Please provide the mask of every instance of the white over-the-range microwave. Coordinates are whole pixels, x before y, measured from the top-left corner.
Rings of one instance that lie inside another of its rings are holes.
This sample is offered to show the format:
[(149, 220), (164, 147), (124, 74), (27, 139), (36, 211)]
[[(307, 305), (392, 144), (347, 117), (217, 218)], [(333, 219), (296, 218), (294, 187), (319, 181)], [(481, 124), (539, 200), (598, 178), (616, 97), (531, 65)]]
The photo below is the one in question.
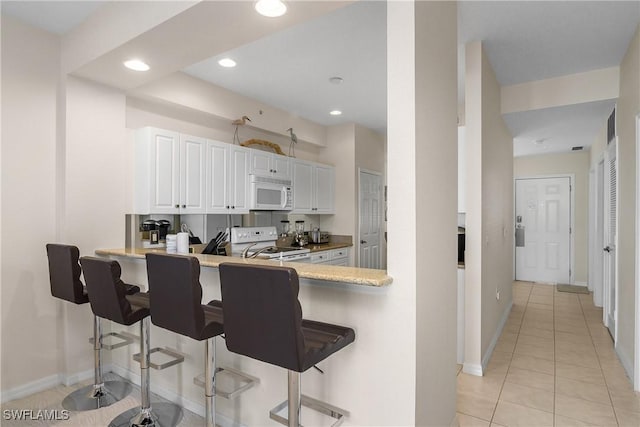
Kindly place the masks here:
[(291, 179), (281, 179), (251, 174), (250, 176), (250, 199), (249, 208), (252, 210), (266, 210), (275, 211), (280, 210), (284, 211), (293, 209), (293, 188)]

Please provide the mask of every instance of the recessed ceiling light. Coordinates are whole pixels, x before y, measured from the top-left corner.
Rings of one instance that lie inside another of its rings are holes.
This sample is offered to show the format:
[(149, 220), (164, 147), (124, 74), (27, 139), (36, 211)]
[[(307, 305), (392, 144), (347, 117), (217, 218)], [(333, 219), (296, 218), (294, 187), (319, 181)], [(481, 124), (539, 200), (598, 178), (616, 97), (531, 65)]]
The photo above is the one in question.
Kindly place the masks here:
[(338, 85), (342, 83), (344, 79), (338, 76), (334, 76), (334, 77), (329, 78), (329, 82), (333, 84)]
[(541, 139), (537, 139), (532, 142), (536, 145), (542, 145), (546, 140), (546, 138), (539, 138)]
[(221, 66), (227, 68), (231, 68), (236, 66), (236, 62), (233, 60), (229, 58), (224, 58), (220, 60), (219, 59), (218, 64)]
[(143, 60), (135, 59), (130, 59), (132, 60), (128, 60), (123, 63), (126, 68), (136, 71), (147, 71), (150, 69), (149, 65), (142, 61)]
[(334, 116), (338, 116), (342, 114), (342, 111), (338, 110), (332, 110), (329, 114)]
[(260, 0), (256, 2), (255, 7), (256, 11), (260, 14), (267, 17), (278, 17), (283, 15), (286, 13), (287, 9), (286, 5), (280, 0)]

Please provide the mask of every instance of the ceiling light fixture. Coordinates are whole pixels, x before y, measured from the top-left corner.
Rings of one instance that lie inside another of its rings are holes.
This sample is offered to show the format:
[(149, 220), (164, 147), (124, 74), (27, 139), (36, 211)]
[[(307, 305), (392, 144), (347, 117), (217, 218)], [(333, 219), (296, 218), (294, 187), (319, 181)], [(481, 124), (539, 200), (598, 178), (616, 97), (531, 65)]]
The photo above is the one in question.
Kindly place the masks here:
[(136, 71), (147, 71), (150, 69), (149, 65), (144, 62), (144, 61), (137, 59), (130, 59), (132, 60), (128, 60), (123, 63), (126, 68)]
[(343, 83), (343, 78), (342, 78), (338, 76), (334, 76), (329, 78), (329, 82), (333, 84), (338, 85), (342, 83)]
[(286, 13), (287, 9), (286, 5), (280, 0), (260, 0), (256, 2), (255, 7), (256, 11), (260, 14), (267, 17), (278, 17), (283, 15)]
[(218, 64), (221, 66), (227, 68), (231, 68), (236, 66), (237, 65), (235, 61), (229, 58), (224, 58), (220, 60), (219, 59)]
[(342, 114), (342, 111), (338, 110), (331, 110), (329, 114), (334, 116), (338, 116)]

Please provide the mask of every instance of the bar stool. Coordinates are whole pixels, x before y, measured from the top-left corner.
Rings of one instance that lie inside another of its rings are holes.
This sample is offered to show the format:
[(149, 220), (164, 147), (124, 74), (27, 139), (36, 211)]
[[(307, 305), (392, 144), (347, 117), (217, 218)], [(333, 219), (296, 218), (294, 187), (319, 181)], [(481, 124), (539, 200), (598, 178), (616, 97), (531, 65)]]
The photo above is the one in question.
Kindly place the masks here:
[[(215, 379), (217, 374), (225, 372), (229, 369), (216, 369), (215, 354), (215, 337), (223, 333), (223, 315), (221, 302), (214, 300), (205, 305), (202, 304), (202, 288), (199, 280), (200, 274), (200, 265), (197, 258), (188, 256), (148, 253), (146, 256), (148, 280), (150, 292), (151, 321), (155, 325), (199, 341), (205, 341), (205, 394), (206, 408), (205, 421), (207, 427), (215, 427), (215, 398), (216, 394)], [(258, 383), (258, 379), (247, 375), (239, 371), (229, 370), (232, 375), (246, 384), (239, 389), (225, 394), (229, 396), (235, 396)]]
[[(114, 349), (131, 343), (131, 339), (116, 333), (102, 334), (101, 319), (94, 315), (94, 327), (93, 338), (89, 340), (94, 346), (94, 384), (86, 386), (71, 393), (64, 398), (62, 402), (63, 408), (72, 411), (81, 411), (92, 410), (108, 406), (122, 399), (132, 392), (132, 386), (128, 382), (120, 381), (102, 381), (101, 348)], [(49, 243), (46, 247), (49, 267), (51, 293), (54, 297), (77, 304), (85, 304), (89, 302), (87, 291), (80, 279), (81, 267), (79, 263), (79, 249), (75, 246)], [(123, 341), (110, 346), (102, 343), (104, 336), (116, 336)], [(124, 292), (129, 294), (141, 291), (139, 287), (128, 285)]]
[(183, 413), (180, 407), (172, 403), (154, 403), (152, 408), (150, 400), (150, 386), (149, 365), (150, 354), (149, 317), (150, 313), (149, 304), (149, 294), (139, 292), (132, 295), (126, 294), (126, 284), (120, 279), (121, 273), (121, 267), (117, 261), (92, 257), (82, 257), (80, 261), (83, 267), (89, 299), (92, 309), (96, 315), (125, 326), (140, 322), (140, 334), (141, 402), (141, 407), (128, 410), (119, 415), (111, 421), (110, 426), (142, 426), (146, 427), (175, 426), (181, 421)]
[[(288, 369), (288, 399), (270, 411), (270, 418), (288, 426), (300, 427), (300, 408), (301, 404), (336, 419), (333, 426), (341, 425), (348, 412), (300, 393), (300, 374), (354, 341), (355, 333), (353, 329), (336, 325), (303, 319), (301, 307), (298, 299), (299, 283), (297, 272), (291, 268), (242, 264), (222, 263), (219, 267), (224, 315), (226, 344), (229, 351)], [(288, 419), (277, 414), (288, 405)]]

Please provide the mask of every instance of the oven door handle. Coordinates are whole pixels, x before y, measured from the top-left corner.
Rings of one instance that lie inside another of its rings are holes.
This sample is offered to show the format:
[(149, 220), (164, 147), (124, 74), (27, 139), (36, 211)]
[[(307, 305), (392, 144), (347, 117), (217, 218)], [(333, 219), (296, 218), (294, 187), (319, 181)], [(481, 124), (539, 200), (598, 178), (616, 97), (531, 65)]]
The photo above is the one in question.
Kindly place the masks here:
[(282, 204), (281, 202), (281, 207), (282, 209), (286, 208), (287, 204), (288, 204), (287, 195), (287, 188), (283, 186), (281, 190), (282, 197), (281, 198)]

